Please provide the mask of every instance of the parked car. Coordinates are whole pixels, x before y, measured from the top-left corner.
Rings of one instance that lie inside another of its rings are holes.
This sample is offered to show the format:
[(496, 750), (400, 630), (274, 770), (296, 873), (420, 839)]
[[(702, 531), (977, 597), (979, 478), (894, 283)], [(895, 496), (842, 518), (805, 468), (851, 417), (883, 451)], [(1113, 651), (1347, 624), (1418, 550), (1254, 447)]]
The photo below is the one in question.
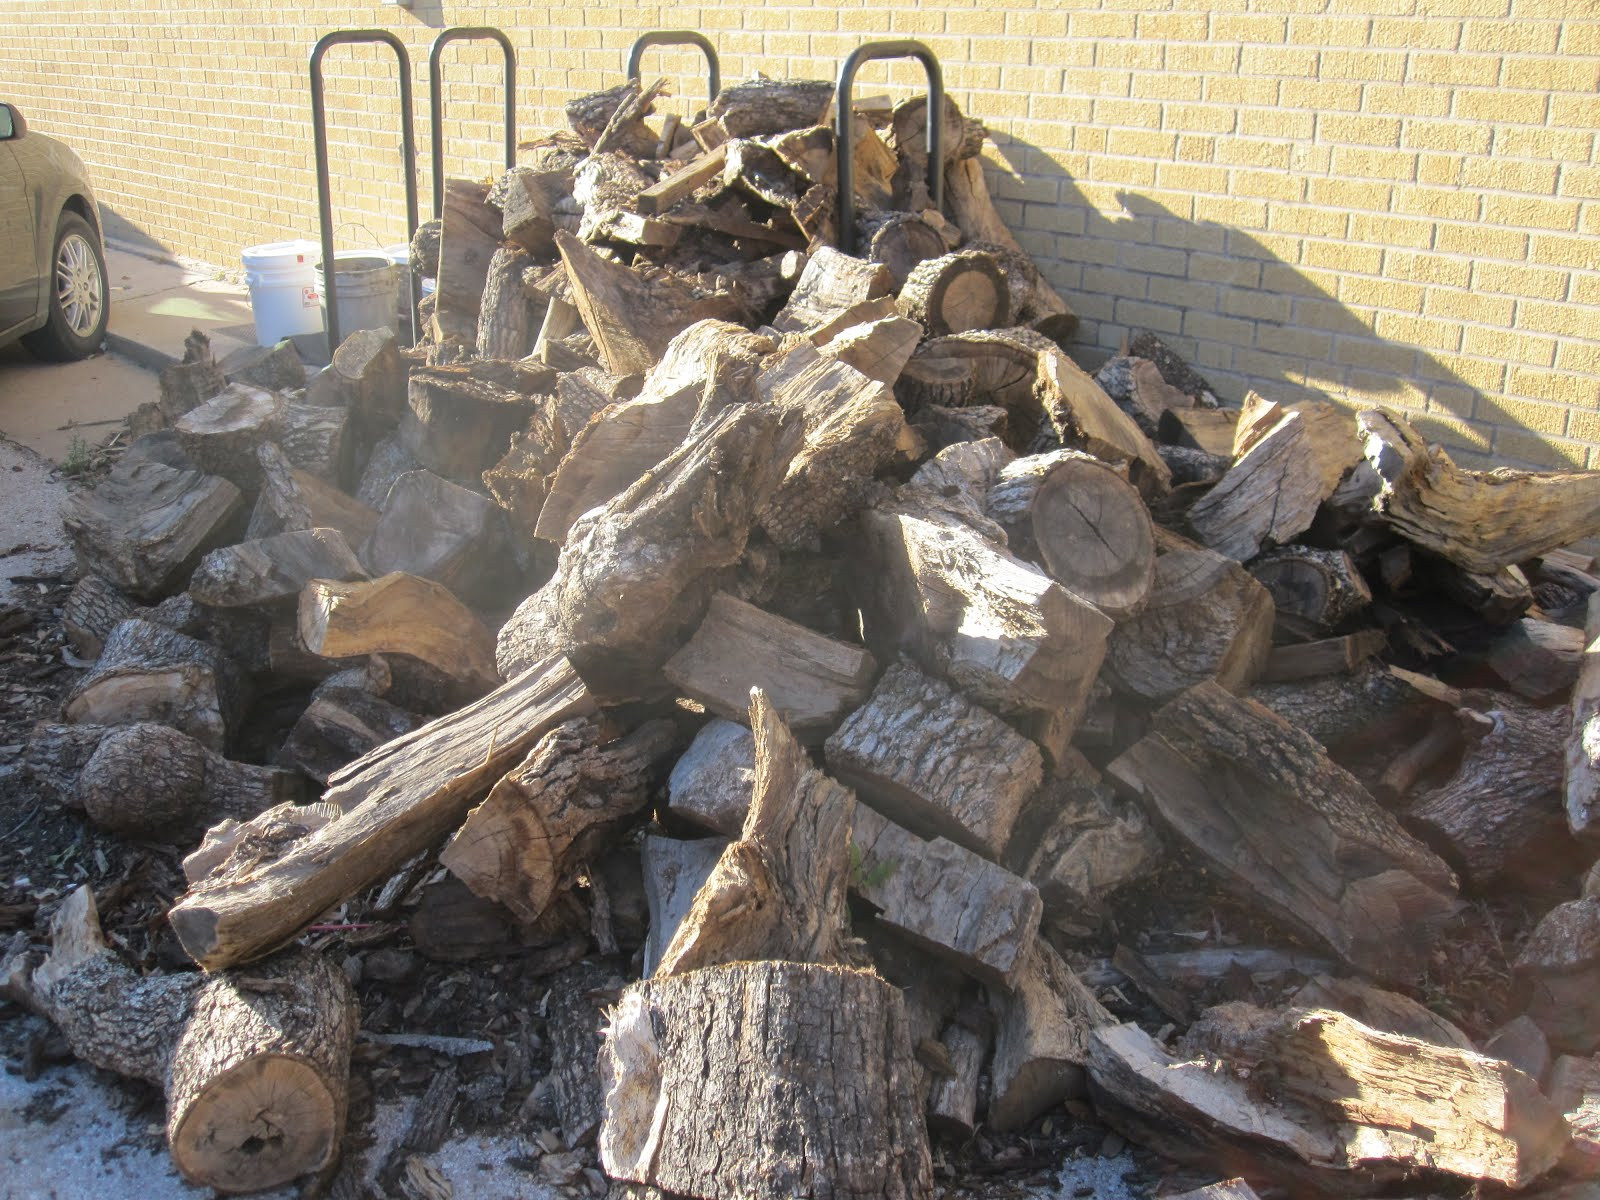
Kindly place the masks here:
[(53, 361), (79, 360), (98, 351), (104, 340), (109, 312), (109, 290), (98, 208), (82, 160), (63, 143), (29, 130), (21, 113), (12, 105), (0, 102), (0, 347), (19, 340), (36, 356)]

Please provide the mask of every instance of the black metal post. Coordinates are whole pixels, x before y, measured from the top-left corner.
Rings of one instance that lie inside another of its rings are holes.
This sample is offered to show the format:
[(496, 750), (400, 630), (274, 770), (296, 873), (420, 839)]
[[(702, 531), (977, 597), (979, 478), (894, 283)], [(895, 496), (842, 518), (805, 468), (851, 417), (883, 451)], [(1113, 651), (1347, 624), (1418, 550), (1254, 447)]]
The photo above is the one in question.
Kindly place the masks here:
[(708, 62), (708, 106), (720, 92), (720, 63), (715, 47), (705, 35), (694, 31), (655, 30), (644, 33), (634, 42), (627, 57), (625, 70), (627, 79), (639, 79), (641, 62), (644, 51), (650, 47), (680, 45), (692, 45), (702, 50)]
[[(386, 30), (339, 30), (320, 37), (310, 54), (309, 67), (324, 290), (327, 315), (326, 322), (330, 359), (340, 342), (337, 309), (337, 292), (322, 61), (327, 51), (335, 45), (375, 43), (390, 46), (398, 60), (403, 160), (407, 209), (407, 240), (415, 234), (418, 224), (418, 199), (411, 63), (406, 47), (397, 35)], [(417, 340), (417, 304), (420, 299), (420, 282), (414, 271), (411, 276), (412, 303), (409, 316), (413, 341)]]
[(429, 57), (432, 186), (433, 217), (438, 220), (442, 215), (444, 193), (443, 108), (442, 84), (443, 80), (442, 54), (447, 45), (456, 41), (492, 40), (500, 46), (504, 61), (504, 158), (507, 171), (516, 166), (516, 112), (515, 91), (516, 53), (504, 31), (490, 27), (454, 27), (441, 31), (432, 44)]
[(853, 191), (852, 91), (855, 74), (863, 63), (874, 60), (911, 57), (919, 60), (925, 68), (928, 81), (926, 149), (928, 153), (930, 198), (934, 209), (942, 209), (944, 177), (942, 157), (944, 91), (941, 66), (933, 52), (922, 43), (912, 40), (892, 40), (867, 43), (854, 50), (844, 61), (838, 78), (835, 103), (836, 112), (837, 200), (838, 248), (845, 253), (855, 253), (855, 211)]

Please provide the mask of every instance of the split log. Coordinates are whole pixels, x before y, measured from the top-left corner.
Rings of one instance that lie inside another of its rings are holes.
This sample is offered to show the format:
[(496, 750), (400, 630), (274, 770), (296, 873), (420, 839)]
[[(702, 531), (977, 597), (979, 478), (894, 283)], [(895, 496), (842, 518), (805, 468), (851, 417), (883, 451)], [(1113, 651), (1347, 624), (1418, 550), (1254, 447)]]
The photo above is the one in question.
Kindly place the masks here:
[(641, 851), (650, 927), (643, 951), (641, 973), (644, 978), (654, 977), (664, 954), (690, 910), (698, 893), (710, 876), (729, 841), (721, 837), (691, 840), (680, 840), (646, 834)]
[(1523, 618), (1510, 628), (1489, 650), (1486, 663), (1518, 695), (1535, 703), (1549, 702), (1566, 696), (1576, 685), (1587, 642), (1584, 631), (1539, 618)]
[(227, 480), (195, 471), (175, 469), (153, 461), (120, 462), (94, 490), (73, 494), (61, 505), (61, 521), (71, 541), (82, 573), (94, 572), (138, 599), (154, 600), (183, 587), (192, 568), (205, 551), (232, 539), (243, 519), (243, 500), (239, 488)]
[(552, 1102), (566, 1147), (575, 1148), (593, 1141), (604, 1118), (604, 1094), (598, 1066), (609, 1001), (621, 991), (626, 981), (611, 967), (593, 962), (582, 962), (563, 971), (552, 979), (548, 993), (546, 1028), (551, 1045), (551, 1066), (548, 1078)]
[(755, 381), (766, 401), (799, 419), (804, 429), (804, 443), (789, 464), (780, 487), (758, 514), (757, 522), (775, 544), (784, 548), (801, 548), (857, 510), (874, 488), (874, 474), (892, 457), (905, 432), (904, 414), (893, 398), (891, 385), (872, 379), (846, 362), (828, 356), (809, 345), (801, 343), (770, 364)]
[(833, 83), (816, 80), (777, 80), (761, 78), (723, 87), (707, 109), (707, 117), (718, 121), (729, 138), (752, 137), (775, 134), (819, 124), (833, 97)]
[(487, 203), (490, 187), (482, 183), (458, 179), (446, 179), (434, 304), (430, 324), (435, 343), (458, 343), (472, 349), (490, 264), (501, 243), (502, 215)]
[(174, 425), (184, 454), (202, 471), (228, 480), (244, 491), (253, 493), (259, 487), (260, 471), (255, 452), (260, 443), (274, 440), (281, 412), (286, 402), (279, 394), (242, 384), (233, 384), (215, 397), (187, 413)]
[(934, 452), (962, 441), (980, 440), (993, 437), (1012, 445), (1016, 440), (1008, 431), (1009, 420), (1007, 411), (1001, 407), (989, 405), (960, 408), (926, 405), (919, 409), (910, 428), (926, 442), (929, 450)]
[(1600, 831), (1600, 597), (1600, 592), (1595, 592), (1588, 602), (1583, 659), (1570, 703), (1572, 717), (1565, 745), (1564, 797), (1569, 828), (1576, 834), (1587, 835)]
[(1209, 409), (1197, 407), (1170, 407), (1162, 411), (1158, 425), (1158, 435), (1164, 442), (1178, 446), (1188, 447), (1231, 460), (1235, 433), (1239, 420), (1239, 409)]
[(1444, 862), (1406, 832), (1347, 772), (1333, 763), (1314, 739), (1261, 706), (1235, 698), (1212, 682), (1192, 687), (1156, 714), (1150, 733), (1109, 765), (1108, 774), (1116, 783), (1141, 800), (1233, 887), (1262, 904), (1287, 925), (1317, 938), (1353, 966), (1384, 979), (1411, 980), (1422, 969), (1441, 926), (1456, 908), (1456, 880)]
[(509, 528), (524, 539), (531, 538), (549, 491), (551, 481), (568, 446), (559, 421), (547, 410), (538, 410), (530, 421), (529, 431), (512, 434), (510, 446), (505, 455), (482, 475), (484, 485), (506, 515)]
[[(509, 582), (510, 568), (504, 519), (498, 506), (478, 493), (456, 485), (428, 471), (411, 471), (399, 477), (391, 488), (381, 516), (370, 537), (360, 547), (361, 560), (375, 576), (401, 572), (440, 583), (466, 601), (482, 601), (496, 598), (497, 585)], [(328, 573), (325, 578), (342, 578)]]
[(374, 750), (333, 777), (323, 800), (344, 814), (286, 849), (280, 857), (230, 860), (190, 887), (167, 915), (187, 954), (211, 971), (261, 956), (290, 938), (317, 915), (387, 875), (458, 826), (471, 804), (546, 732), (567, 719), (592, 712), (594, 703), (567, 661), (557, 657), (528, 669), (479, 701)]
[(185, 414), (214, 397), (227, 387), (228, 381), (212, 353), (209, 338), (200, 330), (194, 330), (185, 338), (183, 359), (163, 369), (160, 374), (158, 407), (164, 426), (174, 423)]
[(937, 517), (959, 523), (996, 546), (1008, 546), (1008, 530), (986, 513), (986, 504), (1004, 469), (1015, 461), (1013, 453), (996, 438), (954, 445), (943, 449), (919, 467), (910, 480), (896, 491), (894, 498), (897, 507), (931, 519)]
[(1453, 777), (1417, 799), (1406, 812), (1405, 823), (1449, 861), (1467, 887), (1479, 892), (1507, 879), (1538, 887), (1566, 864), (1573, 872), (1583, 869), (1591, 857), (1572, 839), (1560, 802), (1560, 770), (1568, 718), (1565, 708), (1538, 710), (1505, 695), (1489, 693), (1475, 703), (1494, 707), (1486, 712), (1462, 710), (1457, 715), (1469, 727), (1467, 751)]
[(994, 404), (1004, 407), (1017, 427), (1017, 437), (1007, 444), (1025, 452), (1044, 421), (1039, 401), (1034, 395), (1040, 349), (1050, 344), (1025, 330), (979, 331), (926, 340), (918, 348), (896, 383), (896, 395), (910, 413), (928, 406), (961, 407), (980, 404)]
[(534, 261), (528, 250), (516, 245), (501, 245), (490, 260), (477, 325), (476, 344), (481, 357), (510, 360), (522, 359), (531, 352), (541, 315), (530, 302), (522, 286), (523, 272)]
[(288, 402), (283, 405), (269, 431), (271, 436), (292, 466), (335, 485), (345, 485), (353, 480), (354, 439), (347, 436), (350, 414), (346, 408)]
[(1591, 1055), (1600, 1049), (1600, 898), (1592, 897), (1559, 904), (1544, 916), (1524, 944), (1513, 966), (1520, 994), (1526, 997), (1526, 1014), (1544, 1031), (1554, 1052)]
[(314, 475), (294, 467), (275, 444), (268, 443), (258, 448), (257, 458), (261, 471), (261, 489), (245, 533), (248, 539), (264, 538), (280, 533), (317, 528), (332, 528), (342, 534), (349, 546), (358, 547), (376, 526), (379, 513)]
[(80, 657), (91, 660), (99, 656), (105, 640), (116, 625), (133, 614), (137, 606), (134, 600), (112, 582), (97, 574), (83, 574), (69, 593), (62, 610), (62, 626), (70, 645)]
[(536, 402), (508, 388), (474, 376), (468, 367), (428, 367), (412, 372), (409, 383), (409, 407), (400, 424), (403, 446), (424, 466), (445, 478), (476, 485), (483, 471), (504, 455), (513, 434), (525, 428)]
[(1005, 279), (995, 258), (981, 251), (964, 251), (927, 260), (913, 268), (898, 295), (901, 312), (924, 327), (930, 336), (942, 336), (980, 329), (1002, 328), (1008, 325), (1010, 298)]
[(1387, 636), (1380, 630), (1363, 630), (1346, 636), (1271, 648), (1259, 678), (1264, 683), (1287, 682), (1316, 678), (1333, 674), (1351, 674), (1387, 646)]
[(1380, 477), (1383, 490), (1374, 506), (1386, 524), (1415, 545), (1453, 561), (1469, 572), (1488, 574), (1589, 536), (1600, 523), (1600, 472), (1586, 471), (1539, 473), (1502, 469), (1487, 473), (1460, 469), (1443, 449), (1429, 445), (1403, 418), (1385, 408), (1361, 413), (1359, 419), (1367, 460)]
[(1421, 1003), (1403, 994), (1374, 987), (1355, 979), (1337, 978), (1325, 974), (1313, 977), (1289, 996), (1289, 1003), (1301, 1009), (1331, 1009), (1350, 1017), (1371, 1029), (1441, 1046), (1477, 1053), (1477, 1047), (1462, 1030)]
[(752, 730), (731, 720), (715, 719), (704, 725), (674, 767), (669, 778), (668, 812), (729, 837), (737, 837), (743, 826), (754, 790), (755, 749)]
[(553, 579), (524, 603), (500, 631), (496, 658), (505, 672), (513, 673), (535, 658), (542, 647), (558, 646), (571, 656), (593, 686), (633, 694), (676, 649), (684, 633), (698, 623), (711, 594), (712, 573), (739, 560), (755, 515), (771, 498), (797, 447), (799, 430), (792, 420), (762, 405), (735, 405), (717, 414), (650, 473), (605, 506), (585, 514), (572, 528)]
[(858, 304), (888, 294), (892, 282), (887, 268), (881, 264), (854, 257), (824, 246), (810, 256), (795, 288), (784, 308), (773, 320), (773, 328), (781, 332), (802, 332), (827, 321)]
[(751, 139), (732, 138), (721, 147), (725, 154), (722, 181), (724, 187), (741, 189), (757, 199), (780, 210), (788, 210), (798, 203), (805, 186), (796, 172), (769, 146)]
[(1380, 664), (1370, 662), (1351, 674), (1287, 683), (1260, 683), (1248, 690), (1247, 695), (1343, 757), (1368, 755), (1397, 738), (1406, 746), (1427, 727), (1439, 706)]
[(330, 365), (317, 376), (308, 390), (307, 404), (347, 408), (364, 434), (370, 438), (385, 433), (394, 427), (406, 409), (408, 365), (400, 353), (396, 335), (391, 329), (356, 330), (348, 335), (334, 352)]
[(145, 721), (168, 725), (190, 735), (211, 750), (223, 752), (238, 727), (248, 702), (247, 684), (237, 666), (218, 648), (145, 620), (130, 618), (117, 626), (106, 641), (101, 656), (70, 693), (62, 709), (68, 722), (119, 725)]
[(397, 572), (373, 580), (346, 584), (328, 580), (312, 581), (299, 595), (298, 632), (305, 649), (324, 658), (339, 659), (375, 654), (402, 654), (414, 658), (467, 687), (493, 686), (499, 677), (494, 664), (492, 634), (446, 587), (432, 581)]
[(531, 255), (543, 259), (555, 254), (554, 239), (561, 202), (571, 197), (574, 185), (574, 172), (570, 167), (541, 170), (528, 167), (516, 167), (503, 179), (504, 193), (501, 204), (503, 237)]
[(671, 339), (650, 372), (639, 396), (608, 406), (576, 433), (552, 479), (534, 531), (536, 537), (561, 545), (579, 516), (612, 500), (673, 453), (694, 428), (698, 415), (753, 397), (752, 383), (762, 357), (775, 348), (772, 340), (724, 321), (705, 320), (690, 325)]
[(338, 1155), (347, 1110), (349, 1061), (358, 1020), (354, 997), (344, 975), (318, 956), (290, 956), (243, 973), (141, 976), (106, 945), (88, 887), (71, 896), (53, 922), (54, 952), (34, 974), (29, 988), (40, 1010), (56, 1023), (74, 1054), (88, 1063), (151, 1083), (167, 1094), (166, 1134), (175, 1165), (189, 1182), (232, 1194), (266, 1191), (328, 1167)]
[(1426, 575), (1433, 588), (1490, 624), (1507, 625), (1519, 619), (1533, 605), (1533, 594), (1528, 579), (1518, 566), (1509, 565), (1490, 572), (1471, 572), (1447, 561), (1435, 560), (1426, 563)]
[(864, 706), (854, 711), (825, 743), (828, 768), (887, 815), (923, 837), (943, 837), (995, 860), (1003, 850), (1022, 806), (1042, 780), (1039, 750), (991, 713), (968, 702), (959, 692), (901, 661), (888, 668)]
[[(1424, 1169), (1521, 1188), (1555, 1164), (1569, 1141), (1562, 1117), (1526, 1076), (1498, 1061), (1373, 1030), (1332, 1011), (1295, 1009), (1272, 1012), (1232, 1003), (1210, 1011), (1190, 1035), (1188, 1053), (1175, 1058), (1133, 1024), (1100, 1028), (1090, 1038), (1089, 1067), (1097, 1111), (1124, 1133), (1159, 1152), (1191, 1161), (1248, 1157), (1253, 1169), (1296, 1190), (1361, 1194)], [(1271, 1093), (1254, 1084), (1263, 1077), (1275, 1082)]]
[(210, 552), (200, 563), (190, 579), (189, 592), (198, 603), (219, 607), (241, 607), (267, 604), (295, 597), (313, 579), (322, 578), (340, 581), (365, 579), (367, 573), (341, 534), (336, 529), (304, 529), (248, 541)]
[[(927, 127), (927, 98), (916, 97), (895, 105), (890, 122), (890, 133), (900, 166), (895, 178), (895, 198), (898, 206), (919, 211), (929, 206)], [(953, 162), (972, 158), (979, 154), (988, 132), (980, 122), (964, 117), (954, 100), (945, 94), (942, 109), (942, 169)]]
[(1249, 564), (1249, 573), (1269, 591), (1276, 610), (1276, 626), (1280, 635), (1306, 641), (1332, 634), (1371, 604), (1372, 593), (1353, 560), (1345, 551), (1293, 546), (1262, 554)]
[(598, 723), (582, 718), (563, 723), (543, 736), (520, 763), (496, 784), (483, 803), (472, 810), (438, 860), (480, 897), (503, 904), (525, 922), (533, 924), (603, 842), (647, 803), (649, 782), (659, 760), (678, 744), (671, 722), (651, 721), (619, 740), (603, 744)]
[(986, 1031), (973, 1029), (958, 1019), (947, 1025), (938, 1043), (946, 1058), (944, 1074), (932, 1072), (926, 1110), (926, 1118), (930, 1132), (961, 1142), (971, 1138), (976, 1130), (979, 1086), (991, 1040)]
[(923, 840), (862, 804), (856, 806), (851, 835), (851, 889), (875, 909), (875, 922), (980, 981), (993, 986), (1008, 986), (1014, 981), (1037, 934), (1042, 908), (1038, 892), (1032, 885), (995, 864), (946, 839)]
[[(600, 1160), (608, 1176), (690, 1195), (781, 1199), (825, 1194), (840, 1200), (906, 1200), (932, 1192), (931, 1163), (922, 1116), (912, 1085), (913, 1068), (903, 1003), (898, 991), (871, 972), (788, 962), (749, 962), (634, 984), (613, 1011), (601, 1060), (605, 1089), (605, 1120), (599, 1135)], [(706, 1047), (724, 1050), (708, 1063)]]
[(226, 355), (218, 364), (229, 383), (238, 382), (273, 391), (286, 392), (306, 387), (306, 372), (292, 341), (285, 337), (272, 346), (240, 346)]
[(1142, 607), (1155, 579), (1155, 536), (1149, 514), (1136, 490), (1115, 469), (1090, 456), (1068, 450), (1023, 457), (1005, 466), (985, 500), (985, 512), (1005, 529), (1011, 549), (1019, 555), (1042, 562), (1057, 581), (1117, 621), (1132, 616)]
[(927, 520), (905, 513), (870, 510), (861, 517), (868, 596), (861, 597), (867, 645), (886, 661), (905, 645), (922, 664), (968, 692), (976, 701), (1004, 713), (1063, 711), (1070, 726), (1078, 719), (1104, 655), (1112, 620), (1035, 568), (998, 549), (968, 529), (947, 520)]
[(816, 344), (824, 355), (854, 368), (870, 379), (892, 386), (923, 336), (923, 328), (905, 317), (892, 316), (846, 328), (832, 335), (824, 342)]
[(1242, 455), (1212, 489), (1188, 509), (1187, 519), (1203, 543), (1240, 562), (1254, 558), (1263, 548), (1286, 543), (1308, 529), (1324, 496), (1313, 445), (1305, 433), (1300, 413), (1287, 413), (1271, 430)]
[(277, 759), (324, 785), (340, 769), (383, 744), (415, 730), (422, 719), (378, 695), (365, 680), (366, 670), (340, 671), (316, 686), (310, 701), (289, 732)]
[(1040, 892), (1045, 920), (1056, 927), (1091, 934), (1096, 932), (1108, 909), (1109, 897), (1120, 887), (1151, 873), (1162, 852), (1159, 838), (1140, 808), (1119, 798), (1081, 754), (1069, 748), (1064, 761), (1024, 807), (1013, 828), (1004, 861), (1007, 868), (1033, 884)]
[(190, 843), (207, 828), (224, 819), (248, 819), (277, 804), (302, 802), (304, 789), (299, 775), (289, 771), (231, 762), (181, 731), (164, 725), (141, 723), (117, 727), (106, 734), (84, 765), (75, 789), (74, 802), (100, 827), (145, 841), (171, 836)]
[(1152, 586), (1142, 611), (1118, 625), (1110, 637), (1105, 657), (1108, 678), (1119, 690), (1148, 700), (1163, 701), (1198, 683), (1214, 677), (1224, 688), (1239, 692), (1262, 673), (1271, 647), (1274, 607), (1268, 591), (1235, 562), (1203, 547), (1167, 542), (1174, 546), (1156, 560)]
[(1063, 354), (1052, 349), (1037, 353), (1036, 395), (1062, 443), (1079, 447), (1108, 462), (1129, 462), (1132, 482), (1147, 496), (1164, 494), (1170, 486), (1170, 471), (1154, 446), (1133, 421), (1122, 412), (1094, 380)]
[(1135, 356), (1122, 354), (1109, 359), (1095, 374), (1095, 379), (1120, 407), (1131, 416), (1149, 437), (1159, 437), (1163, 420), (1169, 413), (1179, 414), (1194, 410), (1194, 398), (1166, 382), (1155, 363)]
[(663, 666), (663, 675), (683, 693), (723, 717), (736, 721), (748, 715), (750, 688), (759, 686), (788, 726), (800, 740), (819, 740), (866, 699), (878, 668), (868, 651), (836, 641), (722, 593), (717, 593), (694, 637)]
[(569, 233), (560, 230), (555, 239), (572, 288), (572, 299), (608, 370), (618, 375), (645, 372), (659, 360), (671, 340), (690, 325), (705, 318), (733, 319), (737, 302), (725, 294), (697, 297), (687, 287), (671, 280), (653, 281), (626, 266), (606, 260)]
[(816, 769), (759, 687), (751, 690), (750, 718), (756, 753), (753, 795), (739, 837), (728, 845), (664, 951), (655, 975), (657, 979), (744, 960), (769, 959), (829, 965), (842, 962), (847, 925), (845, 902), (850, 862), (848, 851), (856, 802), (850, 790)]

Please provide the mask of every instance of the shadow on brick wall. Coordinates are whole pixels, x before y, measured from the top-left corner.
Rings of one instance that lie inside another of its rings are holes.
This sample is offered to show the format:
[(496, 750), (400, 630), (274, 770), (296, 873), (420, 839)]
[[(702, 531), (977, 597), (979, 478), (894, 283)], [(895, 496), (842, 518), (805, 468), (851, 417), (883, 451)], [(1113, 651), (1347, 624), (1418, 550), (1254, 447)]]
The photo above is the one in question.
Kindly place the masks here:
[[(1364, 407), (1380, 404), (1401, 408), (1425, 436), (1443, 445), (1464, 465), (1510, 464), (1546, 468), (1582, 466), (1561, 454), (1550, 440), (1427, 350), (1375, 334), (1371, 321), (1249, 232), (1210, 220), (1193, 220), (1132, 189), (1116, 193), (1121, 213), (1104, 213), (1048, 155), (1014, 139), (1003, 139), (997, 146), (1009, 163), (1028, 166), (1020, 189), (991, 173), (990, 184), (1007, 222), (1085, 323), (1076, 352), (1091, 366), (1141, 329), (1157, 333), (1211, 382), (1218, 395), (1236, 404), (1251, 388), (1274, 400), (1331, 399)], [(1421, 285), (1351, 275), (1352, 289), (1370, 285), (1374, 293), (1395, 283), (1408, 290)], [(1339, 243), (1319, 242), (1330, 247), (1326, 270), (1339, 270)], [(1029, 199), (1029, 188), (1038, 182), (1057, 202)], [(1349, 255), (1375, 254), (1373, 247), (1350, 243)], [(1397, 321), (1422, 320), (1397, 314)]]
[(154, 257), (170, 257), (173, 252), (170, 247), (102, 199), (99, 203), (99, 209), (103, 233), (106, 239), (139, 253)]

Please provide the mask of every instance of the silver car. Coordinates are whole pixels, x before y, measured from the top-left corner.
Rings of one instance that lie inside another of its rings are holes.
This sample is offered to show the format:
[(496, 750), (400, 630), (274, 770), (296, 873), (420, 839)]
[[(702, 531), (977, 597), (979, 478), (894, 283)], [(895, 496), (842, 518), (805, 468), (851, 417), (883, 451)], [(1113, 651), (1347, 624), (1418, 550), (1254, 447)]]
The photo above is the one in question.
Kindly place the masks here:
[(81, 359), (101, 349), (109, 313), (109, 291), (98, 208), (83, 163), (73, 151), (56, 140), (29, 130), (19, 110), (0, 101), (0, 347), (19, 340), (37, 357), (54, 361)]

